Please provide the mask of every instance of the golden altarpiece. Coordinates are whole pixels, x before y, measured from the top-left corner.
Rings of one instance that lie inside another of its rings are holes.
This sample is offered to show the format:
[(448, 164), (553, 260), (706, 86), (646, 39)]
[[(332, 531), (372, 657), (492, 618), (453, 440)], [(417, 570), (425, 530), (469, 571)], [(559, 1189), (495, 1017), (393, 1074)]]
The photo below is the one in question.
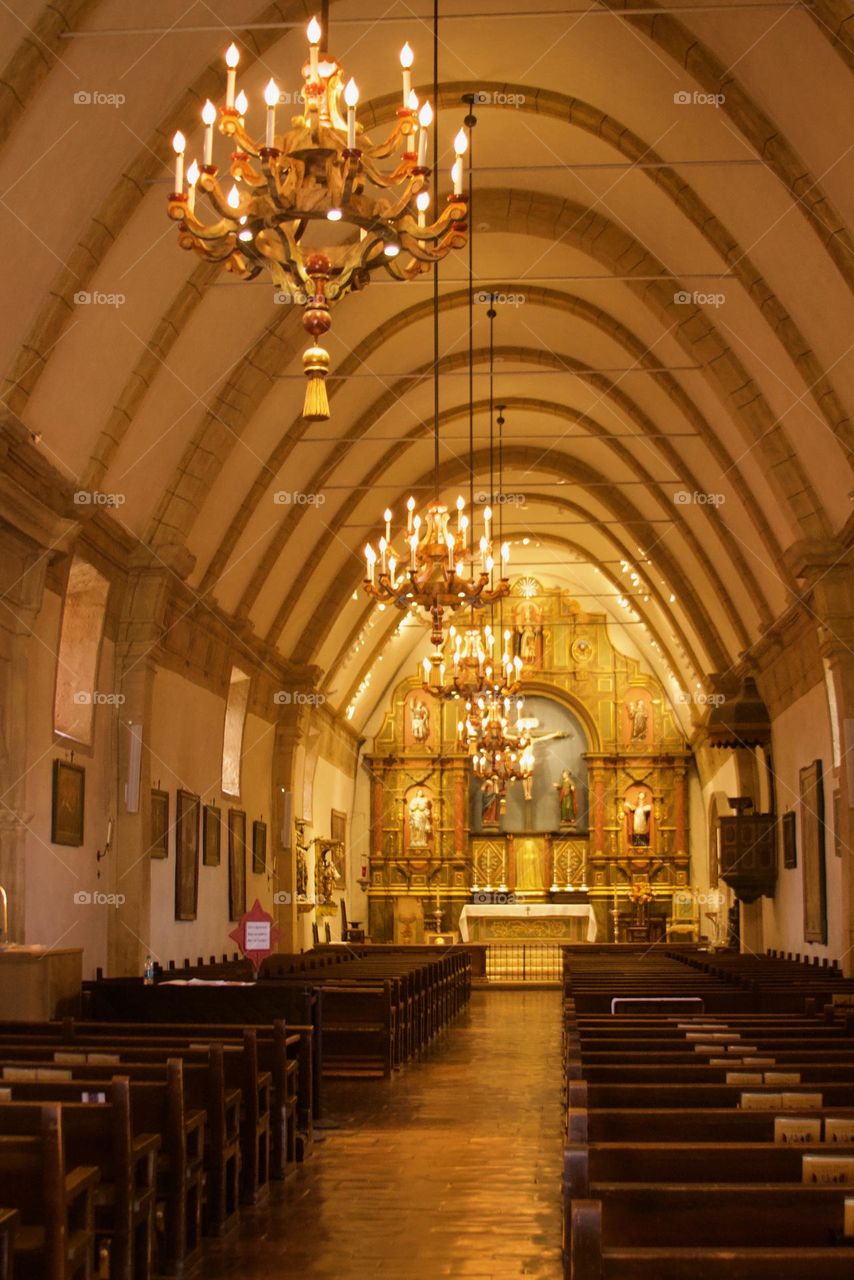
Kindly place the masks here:
[[(462, 702), (441, 700), (426, 692), (417, 674), (399, 684), (365, 763), (371, 781), (369, 931), (375, 941), (419, 941), (435, 932), (457, 930), (461, 908), (488, 893), (513, 895), (516, 904), (585, 901), (594, 909), (598, 940), (613, 940), (617, 918), (624, 919), (636, 900), (649, 897), (658, 916), (669, 916), (673, 891), (689, 885), (688, 784), (693, 761), (659, 680), (612, 644), (605, 615), (584, 612), (568, 592), (525, 578), (516, 580), (503, 609), (502, 627), (512, 627), (513, 648), (523, 659), (524, 716), (530, 717), (536, 762), (530, 799), (519, 782), (510, 783), (505, 804), (482, 792), (465, 752), (456, 745)], [(507, 922), (496, 936), (513, 937), (512, 907)]]

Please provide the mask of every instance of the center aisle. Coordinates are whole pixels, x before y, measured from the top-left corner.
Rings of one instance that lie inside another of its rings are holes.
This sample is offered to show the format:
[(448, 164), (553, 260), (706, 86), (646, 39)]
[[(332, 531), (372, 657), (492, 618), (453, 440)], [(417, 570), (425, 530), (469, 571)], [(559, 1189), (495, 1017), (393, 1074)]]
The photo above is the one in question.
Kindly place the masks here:
[(390, 1081), (325, 1082), (327, 1116), (342, 1126), (329, 1132), (285, 1189), (275, 1186), (269, 1207), (244, 1214), (239, 1231), (223, 1242), (207, 1241), (203, 1266), (204, 1280), (370, 1280), (374, 1277), (411, 1280), (466, 1276), (466, 1280), (560, 1279), (562, 1126), (561, 999), (559, 991), (474, 993), (469, 1009), (440, 1037), (423, 1062), (410, 1066)]

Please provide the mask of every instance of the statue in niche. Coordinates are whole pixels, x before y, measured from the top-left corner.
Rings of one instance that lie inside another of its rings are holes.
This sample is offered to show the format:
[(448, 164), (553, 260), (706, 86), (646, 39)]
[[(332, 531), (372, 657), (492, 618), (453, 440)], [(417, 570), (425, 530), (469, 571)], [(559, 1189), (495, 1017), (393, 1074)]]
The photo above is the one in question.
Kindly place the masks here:
[(648, 846), (650, 842), (651, 805), (644, 790), (639, 790), (636, 803), (632, 805), (629, 801), (624, 802), (624, 809), (627, 815), (631, 815), (630, 819), (629, 842), (632, 846)]
[(428, 848), (433, 835), (432, 801), (420, 786), (409, 800), (408, 808), (409, 820), (409, 844), (411, 849), (424, 849)]
[(502, 802), (504, 798), (499, 780), (493, 777), (487, 777), (481, 787), (481, 822), (484, 827), (498, 827), (501, 814), (503, 810)]
[(646, 700), (642, 698), (630, 701), (626, 704), (629, 717), (630, 731), (630, 738), (632, 742), (643, 741), (646, 737), (648, 724), (649, 712)]
[(410, 729), (413, 741), (421, 746), (428, 741), (430, 726), (430, 715), (428, 707), (421, 699), (416, 697), (409, 702)]
[(533, 602), (527, 602), (518, 606), (514, 613), (514, 649), (526, 668), (540, 668), (543, 664), (543, 635), (542, 612)]
[(560, 827), (574, 830), (577, 822), (577, 790), (570, 770), (564, 768), (559, 783), (553, 784), (558, 792), (558, 796), (560, 808)]
[(335, 846), (331, 844), (321, 843), (319, 849), (318, 878), (319, 900), (330, 905), (333, 901), (333, 894), (338, 887), (339, 875), (335, 865), (334, 858)]

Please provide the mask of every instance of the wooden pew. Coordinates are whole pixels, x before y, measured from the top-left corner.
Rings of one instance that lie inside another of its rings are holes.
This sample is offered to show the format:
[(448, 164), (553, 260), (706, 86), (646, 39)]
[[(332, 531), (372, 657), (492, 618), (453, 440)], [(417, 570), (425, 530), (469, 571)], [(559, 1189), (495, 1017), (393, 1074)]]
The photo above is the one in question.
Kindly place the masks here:
[(94, 1197), (94, 1228), (97, 1241), (108, 1241), (111, 1280), (144, 1280), (151, 1275), (154, 1232), (156, 1183), (156, 1159), (161, 1140), (157, 1134), (134, 1134), (132, 1127), (130, 1085), (127, 1078), (114, 1078), (104, 1091), (108, 1100), (103, 1104), (61, 1101), (55, 1097), (56, 1088), (47, 1082), (31, 1087), (27, 1101), (0, 1101), (0, 1132), (25, 1135), (32, 1132), (33, 1113), (50, 1101), (60, 1103), (66, 1166), (72, 1168), (88, 1160), (98, 1166), (100, 1178)]
[(61, 1108), (51, 1103), (29, 1110), (28, 1132), (21, 1132), (22, 1124), (16, 1123), (17, 1132), (8, 1133), (0, 1129), (0, 1203), (18, 1211), (21, 1218), (14, 1237), (14, 1267), (17, 1280), (90, 1280), (93, 1274), (94, 1240), (94, 1193), (99, 1177), (98, 1169), (90, 1165), (68, 1168), (64, 1150)]
[(14, 1266), (14, 1245), (16, 1234), (20, 1225), (20, 1212), (16, 1209), (0, 1207), (0, 1280), (14, 1280), (13, 1270)]

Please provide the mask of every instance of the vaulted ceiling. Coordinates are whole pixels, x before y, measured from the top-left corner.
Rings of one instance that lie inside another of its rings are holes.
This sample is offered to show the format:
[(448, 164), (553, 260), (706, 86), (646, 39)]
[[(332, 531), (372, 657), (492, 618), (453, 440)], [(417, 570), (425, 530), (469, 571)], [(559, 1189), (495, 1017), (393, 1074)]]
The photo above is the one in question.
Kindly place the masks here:
[[(514, 568), (571, 588), (583, 606), (610, 614), (652, 667), (687, 689), (732, 666), (790, 604), (796, 589), (784, 555), (793, 542), (834, 538), (851, 522), (852, 307), (854, 184), (851, 11), (840, 2), (616, 4), (468, 0), (440, 9), (438, 141), (445, 175), (468, 93), (482, 94), (474, 135), (473, 263), (477, 291), (497, 293), (495, 393), (506, 407), (503, 519)], [(3, 224), (5, 303), (0, 333), (6, 425), (34, 434), (34, 445), (71, 487), (120, 496), (109, 517), (170, 566), (181, 549), (189, 587), (295, 661), (319, 665), (333, 704), (344, 710), (380, 653), (405, 658), (424, 633), (374, 609), (360, 590), (364, 548), (388, 504), (401, 516), (408, 493), (426, 497), (433, 478), (432, 279), (403, 284), (379, 278), (334, 310), (329, 422), (302, 420), (304, 333), (297, 308), (276, 304), (268, 281), (238, 282), (181, 250), (166, 212), (173, 131), (188, 135), (188, 157), (201, 154), (200, 104), (224, 95), (223, 47), (234, 37), (241, 49), (240, 77), (261, 126), (262, 87), (270, 76), (296, 94), (311, 4), (155, 0), (138, 7), (116, 0), (18, 0), (1, 8), (0, 218)], [(390, 126), (399, 97), (398, 49), (407, 39), (416, 53), (413, 82), (422, 98), (433, 80), (430, 6), (342, 0), (330, 6), (330, 48), (361, 86), (360, 121), (377, 138)], [(450, 256), (440, 268), (441, 482), (450, 501), (469, 485), (469, 262), (465, 251)], [(488, 320), (480, 300), (474, 309), (475, 490), (488, 483)], [(374, 703), (360, 700), (353, 723), (363, 724)], [(283, 493), (320, 496), (311, 502), (276, 500)]]

